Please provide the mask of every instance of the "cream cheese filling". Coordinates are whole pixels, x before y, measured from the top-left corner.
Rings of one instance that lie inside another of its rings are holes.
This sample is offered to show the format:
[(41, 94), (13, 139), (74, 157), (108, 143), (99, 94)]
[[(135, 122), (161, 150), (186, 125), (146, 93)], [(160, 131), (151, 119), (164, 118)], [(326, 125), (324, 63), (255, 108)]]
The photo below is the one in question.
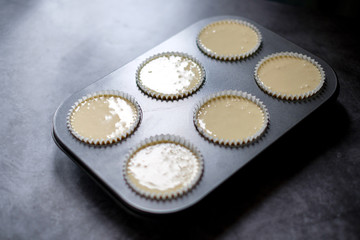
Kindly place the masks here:
[(237, 96), (222, 96), (211, 99), (200, 107), (196, 117), (197, 125), (206, 133), (212, 137), (215, 138), (232, 141), (235, 140), (243, 140), (254, 135), (256, 133), (264, 126), (264, 113), (260, 107), (255, 103), (245, 98)]
[(104, 96), (97, 96), (87, 99), (79, 104), (74, 110), (71, 115), (70, 120), (71, 127), (80, 135), (83, 137), (93, 139), (109, 139), (121, 135), (130, 129), (135, 122), (138, 116), (138, 112), (134, 104), (124, 98), (117, 96), (106, 95)]
[(243, 24), (235, 22), (226, 22), (210, 25), (203, 30), (199, 35), (199, 41), (203, 44), (205, 48), (218, 55), (222, 55), (226, 56), (233, 55), (240, 55), (248, 52), (252, 50), (257, 44), (259, 40), (257, 33), (251, 28)]
[(143, 66), (140, 72), (139, 77), (140, 83), (152, 91), (156, 93), (174, 95), (182, 94), (188, 92), (196, 87), (202, 80), (202, 74), (201, 67), (195, 62), (188, 58), (183, 56), (169, 55), (164, 55), (151, 60)]
[(146, 146), (135, 152), (130, 158), (126, 166), (126, 173), (129, 181), (139, 189), (148, 193), (161, 194), (170, 194), (183, 189), (193, 182), (198, 175), (200, 170), (200, 161), (194, 153), (182, 145), (169, 142), (158, 142)]
[(319, 70), (315, 65), (308, 61), (304, 59), (292, 56), (278, 56), (269, 59), (262, 63), (259, 68), (257, 72), (258, 77), (261, 82), (270, 90), (277, 93), (288, 95), (299, 95), (304, 94), (317, 88), (321, 82), (321, 74)]

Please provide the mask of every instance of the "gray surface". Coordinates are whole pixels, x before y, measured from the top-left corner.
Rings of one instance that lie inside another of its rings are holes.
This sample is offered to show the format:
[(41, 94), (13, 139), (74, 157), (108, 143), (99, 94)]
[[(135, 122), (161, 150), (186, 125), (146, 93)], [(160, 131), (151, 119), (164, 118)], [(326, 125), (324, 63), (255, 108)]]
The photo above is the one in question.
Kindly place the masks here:
[[(105, 2), (71, 1), (0, 1), (0, 77), (1, 81), (0, 200), (0, 239), (117, 239), (161, 238), (166, 237), (276, 239), (358, 239), (360, 235), (360, 218), (359, 107), (359, 40), (353, 32), (352, 21), (271, 2), (225, 1), (187, 1), (174, 3), (167, 1), (109, 1)], [(195, 210), (184, 217), (168, 222), (165, 228), (163, 224), (140, 221), (128, 215), (119, 207), (55, 146), (51, 138), (51, 124), (53, 113), (62, 100), (98, 79), (135, 58), (196, 21), (210, 16), (227, 14), (247, 17), (277, 33), (322, 58), (332, 66), (338, 75), (341, 90), (337, 103), (330, 106), (306, 121), (202, 202)]]
[[(54, 131), (57, 141), (80, 165), (85, 167), (91, 175), (95, 176), (113, 192), (115, 196), (138, 210), (153, 213), (174, 213), (195, 204), (278, 139), (303, 119), (329, 100), (335, 94), (337, 86), (337, 79), (331, 67), (322, 60), (248, 19), (232, 16), (218, 16), (199, 21), (188, 27), (183, 31), (140, 56), (133, 61), (93, 84), (74, 94), (61, 105), (54, 116)], [(193, 190), (184, 196), (173, 201), (152, 201), (138, 195), (127, 186), (122, 177), (123, 164), (130, 149), (134, 147), (146, 138), (161, 134), (171, 134), (181, 136), (193, 143), (200, 151), (204, 158), (204, 172), (201, 180)], [(267, 108), (270, 116), (270, 123), (263, 137), (254, 143), (242, 147), (230, 148), (211, 143), (203, 138), (196, 130), (193, 123), (193, 113), (195, 106), (201, 100), (212, 94), (229, 89), (243, 91), (252, 94), (261, 100)], [(142, 120), (137, 130), (125, 140), (111, 146), (95, 147), (80, 143), (67, 129), (66, 120), (69, 111), (76, 101), (86, 95), (99, 91), (109, 89), (123, 91), (134, 96), (142, 109)], [(254, 68), (259, 61), (270, 54), (285, 51), (301, 53), (311, 57), (321, 65), (325, 72), (326, 78), (326, 84), (317, 95), (303, 101), (282, 101), (268, 95), (259, 88), (254, 79)], [(201, 62), (206, 72), (206, 79), (202, 86), (197, 92), (186, 98), (176, 101), (159, 101), (141, 92), (135, 83), (135, 73), (140, 64), (149, 57), (166, 51), (180, 51), (191, 55)], [(220, 61), (210, 58), (199, 50), (195, 41), (197, 35), (203, 27), (213, 22), (231, 18), (249, 22), (258, 28), (262, 35), (262, 46), (253, 56), (240, 61), (232, 62)]]

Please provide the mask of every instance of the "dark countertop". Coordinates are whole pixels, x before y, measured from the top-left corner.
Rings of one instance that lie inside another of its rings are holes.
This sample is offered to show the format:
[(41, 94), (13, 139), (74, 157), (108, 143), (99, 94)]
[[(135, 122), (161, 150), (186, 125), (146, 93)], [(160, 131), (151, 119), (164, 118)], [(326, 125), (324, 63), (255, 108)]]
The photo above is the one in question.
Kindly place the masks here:
[[(33, 1), (0, 1), (0, 127), (0, 239), (113, 239), (172, 238), (231, 239), (235, 238), (256, 239), (360, 239), (360, 103), (359, 99), (360, 85), (359, 37), (354, 36), (355, 25), (351, 19), (315, 10), (310, 10), (270, 1), (164, 1)], [(318, 111), (244, 168), (190, 211), (176, 218), (163, 221), (143, 220), (128, 214), (105, 193), (55, 145), (51, 137), (52, 119), (55, 110), (65, 98), (118, 68), (185, 28), (201, 19), (217, 15), (238, 15), (251, 19), (311, 52), (328, 62), (337, 73), (341, 89), (337, 101)]]

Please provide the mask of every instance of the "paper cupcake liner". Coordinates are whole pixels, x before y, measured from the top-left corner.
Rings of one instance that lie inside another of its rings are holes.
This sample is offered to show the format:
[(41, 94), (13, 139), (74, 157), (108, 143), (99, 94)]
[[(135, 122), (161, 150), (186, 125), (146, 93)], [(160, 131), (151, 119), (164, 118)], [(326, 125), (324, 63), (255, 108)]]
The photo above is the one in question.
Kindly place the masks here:
[[(205, 70), (203, 66), (200, 62), (200, 61), (188, 54), (179, 52), (164, 52), (152, 56), (148, 58), (140, 64), (136, 71), (136, 82), (139, 88), (145, 93), (150, 96), (154, 98), (165, 100), (174, 100), (183, 98), (188, 96), (192, 94), (198, 90), (201, 86), (203, 83), (205, 79)], [(178, 56), (186, 58), (196, 63), (200, 68), (200, 80), (198, 84), (197, 84), (191, 89), (183, 93), (173, 94), (166, 94), (157, 92), (149, 88), (143, 84), (140, 78), (140, 73), (144, 66), (150, 62), (151, 61), (160, 57), (166, 56), (170, 56), (170, 55), (174, 56)]]
[[(260, 88), (268, 94), (275, 97), (280, 99), (291, 100), (299, 100), (303, 99), (308, 98), (314, 95), (323, 87), (325, 80), (325, 73), (323, 69), (319, 63), (310, 57), (303, 54), (292, 52), (278, 52), (280, 53), (275, 53), (267, 56), (258, 62), (255, 68), (254, 72), (254, 76), (257, 83)], [(264, 84), (261, 80), (258, 75), (258, 71), (262, 64), (268, 60), (272, 58), (281, 57), (287, 56), (294, 57), (306, 60), (311, 63), (318, 68), (319, 71), (321, 76), (320, 82), (318, 86), (314, 89), (310, 91), (306, 92), (302, 94), (285, 94), (277, 92), (272, 90)]]
[[(213, 142), (216, 143), (227, 146), (241, 146), (252, 142), (256, 140), (261, 137), (268, 125), (269, 121), (269, 114), (267, 109), (263, 102), (254, 96), (246, 92), (239, 91), (235, 90), (225, 90), (211, 95), (201, 100), (195, 107), (193, 113), (193, 121), (196, 128), (204, 137)], [(224, 96), (232, 96), (244, 98), (249, 100), (256, 104), (260, 107), (263, 112), (263, 125), (255, 134), (244, 139), (231, 140), (219, 138), (215, 138), (210, 135), (199, 126), (197, 122), (197, 115), (201, 107), (208, 102), (213, 99), (218, 98)]]
[[(248, 57), (256, 52), (260, 46), (262, 42), (262, 36), (258, 28), (248, 22), (242, 20), (232, 19), (226, 19), (228, 20), (223, 20), (211, 23), (207, 25), (203, 28), (201, 30), (198, 34), (196, 40), (197, 44), (201, 51), (205, 53), (207, 55), (213, 58), (221, 60), (233, 61), (242, 59)], [(204, 45), (199, 38), (200, 34), (205, 30), (215, 25), (226, 24), (228, 23), (235, 23), (244, 25), (250, 28), (256, 32), (258, 39), (258, 41), (254, 48), (247, 52), (242, 54), (228, 55), (223, 55), (217, 54), (213, 52)]]
[[(140, 121), (142, 112), (140, 107), (138, 103), (136, 102), (135, 98), (130, 95), (126, 93), (115, 90), (103, 90), (105, 91), (100, 91), (89, 94), (77, 100), (74, 104), (69, 111), (67, 115), (67, 126), (70, 132), (79, 140), (86, 143), (96, 145), (103, 145), (115, 143), (125, 138), (131, 134), (135, 130), (138, 125)], [(135, 121), (129, 129), (123, 133), (114, 137), (106, 139), (96, 139), (84, 137), (80, 134), (72, 127), (71, 122), (71, 117), (74, 111), (78, 105), (90, 98), (98, 97), (100, 96), (117, 96), (125, 99), (132, 103), (135, 107), (137, 111), (137, 116)]]
[[(198, 149), (191, 143), (185, 139), (179, 136), (167, 134), (162, 134), (149, 137), (142, 141), (136, 146), (132, 148), (126, 156), (123, 166), (123, 175), (126, 182), (130, 188), (138, 194), (145, 197), (150, 199), (163, 200), (168, 200), (176, 198), (181, 196), (191, 191), (197, 184), (200, 180), (202, 176), (204, 167), (204, 162), (203, 157)], [(194, 179), (188, 184), (182, 188), (172, 192), (164, 193), (154, 193), (138, 188), (129, 178), (127, 172), (127, 167), (128, 163), (133, 155), (138, 151), (143, 148), (154, 143), (173, 143), (178, 144), (190, 150), (196, 157), (198, 159), (199, 165), (198, 171)]]

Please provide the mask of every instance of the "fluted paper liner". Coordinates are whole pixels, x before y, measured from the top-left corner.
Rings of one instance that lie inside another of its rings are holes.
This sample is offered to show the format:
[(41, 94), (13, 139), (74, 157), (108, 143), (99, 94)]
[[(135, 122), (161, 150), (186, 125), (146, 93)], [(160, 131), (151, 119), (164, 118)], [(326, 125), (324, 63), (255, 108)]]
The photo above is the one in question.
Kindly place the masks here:
[[(139, 123), (141, 118), (141, 109), (139, 105), (136, 101), (134, 97), (126, 93), (115, 90), (103, 90), (105, 91), (100, 91), (89, 94), (77, 100), (74, 104), (69, 111), (67, 115), (67, 126), (70, 132), (79, 140), (86, 143), (96, 145), (103, 145), (115, 143), (125, 138), (131, 134), (135, 130)], [(130, 127), (129, 129), (122, 133), (114, 137), (106, 139), (96, 139), (84, 137), (80, 134), (72, 127), (71, 122), (71, 117), (74, 111), (78, 105), (87, 100), (96, 97), (100, 97), (102, 96), (111, 96), (120, 97), (128, 101), (134, 105), (137, 111), (137, 115), (134, 123)]]
[[(268, 94), (277, 98), (288, 100), (299, 100), (303, 99), (308, 98), (316, 94), (321, 89), (324, 84), (325, 80), (325, 73), (323, 69), (319, 63), (310, 57), (306, 55), (298, 53), (292, 52), (278, 52), (280, 53), (275, 53), (267, 56), (258, 62), (255, 68), (254, 72), (254, 76), (256, 81), (258, 85), (262, 90)], [(285, 94), (277, 92), (271, 89), (264, 84), (261, 80), (258, 75), (258, 71), (262, 64), (270, 59), (280, 57), (288, 57), (293, 57), (303, 59), (313, 64), (319, 70), (321, 79), (319, 85), (314, 89), (309, 91), (302, 94)]]
[[(198, 46), (202, 52), (211, 57), (216, 59), (223, 60), (233, 61), (242, 59), (248, 57), (256, 52), (260, 46), (262, 41), (262, 36), (258, 28), (248, 22), (242, 20), (232, 19), (226, 19), (228, 20), (223, 20), (214, 22), (207, 25), (203, 28), (201, 30), (198, 34), (196, 40)], [(206, 47), (201, 41), (199, 37), (202, 32), (207, 29), (215, 25), (225, 24), (229, 24), (230, 23), (235, 23), (239, 24), (244, 25), (252, 29), (257, 35), (258, 41), (254, 47), (250, 50), (249, 51), (242, 54), (227, 55), (223, 55), (215, 53)]]
[[(195, 58), (188, 54), (179, 52), (163, 52), (152, 56), (148, 58), (140, 64), (136, 71), (136, 82), (139, 88), (145, 93), (150, 96), (154, 98), (165, 100), (174, 100), (183, 98), (188, 96), (192, 94), (198, 90), (201, 86), (203, 83), (205, 79), (205, 70), (202, 64)], [(140, 75), (141, 71), (145, 65), (154, 60), (164, 56), (177, 56), (186, 58), (192, 61), (198, 65), (200, 69), (200, 80), (192, 89), (188, 90), (183, 93), (173, 94), (166, 94), (157, 92), (149, 88), (141, 82)]]
[[(231, 146), (241, 146), (252, 142), (258, 139), (264, 132), (268, 125), (269, 121), (269, 114), (267, 109), (263, 102), (254, 96), (246, 92), (239, 91), (235, 90), (225, 90), (211, 95), (201, 100), (195, 107), (193, 113), (193, 121), (196, 128), (204, 137), (211, 141), (222, 145)], [(263, 112), (263, 125), (255, 134), (244, 139), (230, 140), (229, 139), (215, 138), (202, 129), (198, 124), (197, 117), (199, 111), (202, 106), (211, 100), (224, 96), (229, 96), (240, 97), (251, 101), (260, 107)]]
[[(126, 182), (131, 189), (142, 196), (150, 199), (163, 200), (168, 200), (176, 198), (181, 196), (187, 193), (193, 189), (202, 177), (204, 167), (204, 163), (203, 158), (199, 150), (191, 143), (185, 139), (179, 136), (167, 134), (162, 134), (149, 137), (142, 141), (129, 151), (125, 158), (123, 166), (123, 175)], [(127, 171), (127, 166), (133, 155), (145, 147), (152, 145), (157, 143), (172, 143), (177, 144), (186, 148), (194, 154), (198, 161), (198, 171), (192, 181), (188, 184), (182, 188), (172, 192), (156, 193), (148, 191), (141, 189), (129, 179)]]

